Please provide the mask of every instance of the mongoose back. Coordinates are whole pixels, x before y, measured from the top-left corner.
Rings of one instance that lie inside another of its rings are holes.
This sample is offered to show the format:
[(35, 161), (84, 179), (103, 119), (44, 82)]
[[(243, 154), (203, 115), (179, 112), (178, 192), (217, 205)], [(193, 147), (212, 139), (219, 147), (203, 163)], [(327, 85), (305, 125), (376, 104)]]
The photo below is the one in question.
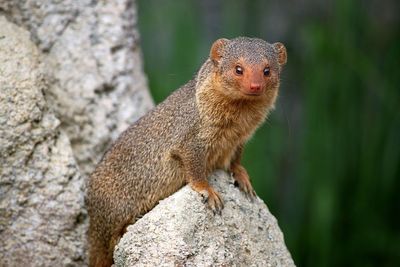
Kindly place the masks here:
[(89, 234), (89, 256), (90, 266), (110, 266), (113, 262), (113, 250), (128, 225), (134, 223), (136, 219), (150, 210), (162, 199), (174, 193), (187, 183), (196, 191), (203, 196), (209, 208), (215, 213), (219, 213), (223, 207), (223, 202), (218, 193), (208, 183), (207, 178), (215, 169), (223, 169), (232, 173), (240, 189), (251, 197), (255, 195), (246, 171), (240, 162), (243, 146), (257, 128), (266, 118), (277, 98), (282, 66), (286, 63), (286, 50), (283, 44), (279, 43), (270, 44), (260, 39), (243, 37), (230, 40), (222, 39), (215, 41), (211, 48), (209, 57), (192, 80), (177, 90), (164, 101), (123, 132), (107, 152), (90, 177), (88, 184), (86, 201), (90, 219)]

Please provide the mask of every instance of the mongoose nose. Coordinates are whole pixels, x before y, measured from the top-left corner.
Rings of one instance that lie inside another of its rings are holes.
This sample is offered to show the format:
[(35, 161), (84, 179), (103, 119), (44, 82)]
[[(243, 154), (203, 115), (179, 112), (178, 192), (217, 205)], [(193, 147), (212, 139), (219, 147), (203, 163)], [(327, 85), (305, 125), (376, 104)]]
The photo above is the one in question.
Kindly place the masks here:
[(256, 93), (260, 91), (261, 87), (262, 86), (258, 83), (251, 83), (250, 86), (250, 91)]

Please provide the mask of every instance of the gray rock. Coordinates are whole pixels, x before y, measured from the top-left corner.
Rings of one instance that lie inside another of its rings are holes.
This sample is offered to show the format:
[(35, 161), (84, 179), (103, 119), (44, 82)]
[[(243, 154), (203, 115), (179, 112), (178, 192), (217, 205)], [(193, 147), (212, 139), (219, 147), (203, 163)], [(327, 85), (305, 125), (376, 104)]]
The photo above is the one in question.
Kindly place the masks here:
[(121, 239), (114, 252), (115, 266), (119, 267), (136, 266), (295, 266), (292, 258), (285, 245), (283, 237), (276, 220), (270, 213), (263, 201), (258, 198), (253, 201), (248, 200), (243, 193), (233, 185), (233, 180), (224, 172), (218, 171), (210, 179), (214, 187), (220, 192), (225, 204), (222, 215), (213, 215), (202, 202), (201, 196), (187, 186), (161, 202), (155, 208), (129, 227), (127, 232)]
[(61, 122), (60, 128), (66, 132), (71, 142), (73, 151), (82, 173), (86, 175), (91, 172), (106, 148), (126, 127), (154, 106), (147, 89), (147, 83), (142, 70), (141, 52), (138, 43), (138, 33), (136, 25), (137, 17), (134, 2), (130, 0), (100, 1), (84, 0), (80, 1), (68, 0), (61, 1), (57, 0), (6, 0), (0, 2), (0, 11), (15, 23), (25, 28), (31, 33), (31, 37), (43, 54), (44, 73), (49, 86), (45, 88), (45, 96), (48, 103)]
[(83, 208), (83, 182), (73, 155), (68, 137), (59, 129), (60, 122), (48, 108), (43, 93), (47, 88), (40, 62), (40, 52), (31, 40), (28, 32), (7, 21), (4, 17), (0, 15), (0, 165), (0, 266), (81, 266), (85, 259), (85, 212)]
[(0, 4), (0, 191), (0, 266), (81, 266), (85, 264), (87, 216), (83, 203), (84, 178), (99, 160), (107, 146), (129, 125), (153, 106), (142, 69), (142, 63), (136, 26), (136, 9), (134, 1), (128, 0), (102, 1), (46, 0), (2, 0)]

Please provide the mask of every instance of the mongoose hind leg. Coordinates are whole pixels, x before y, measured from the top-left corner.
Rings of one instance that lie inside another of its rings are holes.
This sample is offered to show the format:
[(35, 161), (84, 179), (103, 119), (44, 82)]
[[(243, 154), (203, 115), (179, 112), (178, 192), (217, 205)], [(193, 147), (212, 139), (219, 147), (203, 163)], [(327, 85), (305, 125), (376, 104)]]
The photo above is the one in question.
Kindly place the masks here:
[(110, 256), (110, 251), (109, 247), (104, 241), (104, 239), (100, 239), (95, 235), (97, 234), (93, 234), (93, 231), (89, 230), (89, 266), (92, 267), (108, 267), (112, 265), (113, 263), (112, 252)]
[(119, 226), (114, 228), (115, 230), (112, 234), (106, 233), (108, 232), (103, 232), (104, 235), (100, 237), (98, 234), (91, 229), (92, 225), (89, 228), (89, 239), (90, 243), (89, 254), (89, 267), (110, 267), (113, 263), (113, 254), (115, 246), (117, 245), (122, 236), (126, 231), (127, 226), (132, 223), (131, 218), (119, 223)]

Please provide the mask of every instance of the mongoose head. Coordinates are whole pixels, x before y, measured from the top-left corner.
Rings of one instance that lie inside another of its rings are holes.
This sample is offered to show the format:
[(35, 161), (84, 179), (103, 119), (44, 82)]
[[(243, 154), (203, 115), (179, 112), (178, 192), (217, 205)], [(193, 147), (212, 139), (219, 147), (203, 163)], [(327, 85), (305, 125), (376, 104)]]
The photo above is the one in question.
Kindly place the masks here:
[(275, 98), (279, 87), (279, 78), (282, 67), (287, 61), (286, 47), (281, 43), (270, 44), (263, 40), (255, 38), (240, 37), (231, 40), (225, 39), (218, 39), (212, 46), (210, 52), (210, 58), (214, 67), (213, 78), (215, 83), (219, 85), (215, 88), (230, 97), (236, 99), (248, 99)]

